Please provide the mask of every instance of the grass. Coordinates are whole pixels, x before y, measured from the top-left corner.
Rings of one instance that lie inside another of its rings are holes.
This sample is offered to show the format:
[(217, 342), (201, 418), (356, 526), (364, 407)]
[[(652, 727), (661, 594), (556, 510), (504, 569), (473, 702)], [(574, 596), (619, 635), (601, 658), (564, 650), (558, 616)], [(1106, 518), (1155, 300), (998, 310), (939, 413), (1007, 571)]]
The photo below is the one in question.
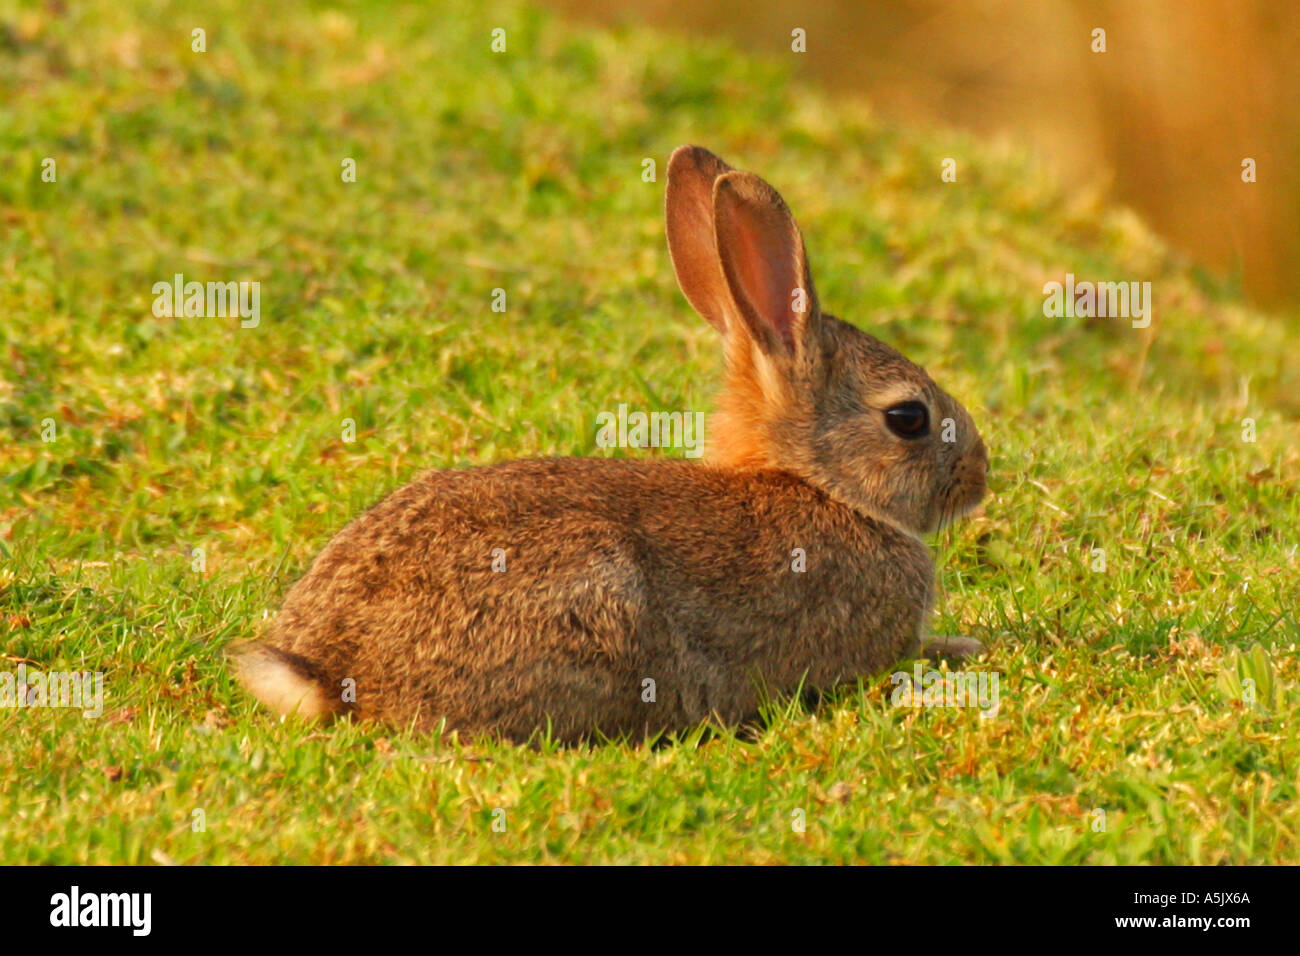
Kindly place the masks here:
[[(797, 63), (757, 63), (724, 46), (651, 33), (578, 29), (516, 2), (450, 0), (435, 7), (283, 3), (250, 17), (236, 3), (29, 5), (0, 14), (0, 669), (103, 670), (107, 702), (97, 721), (65, 709), (0, 709), (0, 862), (15, 863), (757, 862), (1276, 863), (1300, 860), (1300, 747), (1296, 718), (1300, 399), (1295, 317), (1265, 316), (1244, 304), (1233, 282), (1200, 274), (1137, 222), (1006, 145), (880, 123), (866, 106), (801, 85)], [(871, 677), (818, 710), (778, 707), (757, 739), (692, 735), (668, 747), (516, 748), (488, 740), (442, 742), (389, 728), (279, 724), (233, 684), (221, 648), (255, 631), (314, 554), (352, 515), (427, 467), (462, 467), (527, 456), (595, 455), (596, 414), (618, 407), (709, 409), (720, 366), (719, 344), (674, 288), (661, 223), (664, 160), (680, 142), (699, 142), (778, 185), (803, 223), (824, 304), (910, 354), (971, 409), (993, 454), (993, 494), (983, 512), (935, 541), (943, 593), (933, 630), (980, 637), (1001, 683), (1000, 713), (891, 707), (889, 675)], [(1042, 284), (1070, 273), (1091, 280), (1151, 280), (1154, 324), (1044, 317)], [(153, 317), (151, 287), (172, 277), (261, 282), (261, 320)], [(942, 158), (957, 158), (958, 182), (940, 181)], [(489, 51), (494, 27), (507, 29), (507, 52)], [(193, 28), (206, 28), (207, 52), (191, 52)], [(56, 159), (57, 182), (41, 181), (43, 158)], [(656, 159), (658, 182), (641, 180), (645, 157)], [(505, 313), (490, 311), (495, 288), (508, 293)], [(345, 157), (356, 159), (356, 183), (341, 180)]]

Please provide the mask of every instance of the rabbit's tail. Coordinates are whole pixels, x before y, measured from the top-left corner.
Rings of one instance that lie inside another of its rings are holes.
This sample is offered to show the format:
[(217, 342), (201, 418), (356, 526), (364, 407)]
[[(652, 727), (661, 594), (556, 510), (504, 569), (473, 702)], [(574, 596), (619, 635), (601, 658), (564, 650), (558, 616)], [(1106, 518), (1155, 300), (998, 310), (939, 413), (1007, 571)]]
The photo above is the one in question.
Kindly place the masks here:
[(236, 677), (251, 694), (270, 709), (282, 714), (295, 714), (313, 720), (323, 720), (344, 710), (343, 702), (329, 693), (321, 676), (304, 657), (257, 642), (250, 641), (231, 646), (229, 652)]

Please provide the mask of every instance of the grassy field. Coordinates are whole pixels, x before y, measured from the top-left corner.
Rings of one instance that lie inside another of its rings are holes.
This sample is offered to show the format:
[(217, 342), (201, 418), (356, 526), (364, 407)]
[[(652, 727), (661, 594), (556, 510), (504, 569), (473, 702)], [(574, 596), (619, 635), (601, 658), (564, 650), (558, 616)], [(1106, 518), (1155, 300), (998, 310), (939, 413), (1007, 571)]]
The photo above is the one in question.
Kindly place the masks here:
[[(0, 670), (103, 670), (106, 703), (97, 720), (69, 710), (0, 708), (0, 863), (752, 862), (1260, 863), (1300, 861), (1300, 738), (1298, 732), (1300, 389), (1296, 318), (1253, 312), (1231, 282), (1196, 273), (1129, 213), (1100, 205), (1093, 191), (1056, 180), (1011, 146), (881, 124), (865, 106), (800, 85), (798, 63), (757, 63), (729, 48), (648, 33), (580, 30), (515, 2), (453, 0), (433, 6), (283, 3), (250, 17), (234, 3), (3, 6), (0, 39)], [(823, 304), (911, 355), (972, 410), (992, 453), (992, 494), (983, 512), (936, 539), (942, 595), (933, 630), (981, 638), (989, 654), (970, 668), (1000, 674), (1000, 712), (893, 708), (884, 674), (815, 711), (783, 707), (754, 740), (724, 733), (665, 747), (514, 748), (488, 740), (440, 741), (379, 727), (280, 724), (231, 681), (222, 647), (257, 630), (318, 549), (354, 514), (427, 467), (462, 467), (526, 456), (595, 455), (596, 414), (612, 408), (709, 409), (720, 368), (719, 342), (676, 291), (662, 233), (663, 169), (669, 151), (695, 141), (778, 185), (804, 226)], [(1042, 284), (1071, 272), (1081, 279), (1153, 282), (1154, 323), (1044, 317)], [(180, 273), (189, 281), (260, 281), (260, 320), (154, 317), (152, 285)], [(957, 159), (957, 183), (940, 181), (943, 158)], [(491, 52), (492, 29), (506, 29), (506, 52)], [(192, 51), (192, 29), (206, 29), (206, 52)], [(643, 181), (643, 159), (655, 159), (659, 181)], [(1227, 169), (1223, 189), (1247, 188)]]

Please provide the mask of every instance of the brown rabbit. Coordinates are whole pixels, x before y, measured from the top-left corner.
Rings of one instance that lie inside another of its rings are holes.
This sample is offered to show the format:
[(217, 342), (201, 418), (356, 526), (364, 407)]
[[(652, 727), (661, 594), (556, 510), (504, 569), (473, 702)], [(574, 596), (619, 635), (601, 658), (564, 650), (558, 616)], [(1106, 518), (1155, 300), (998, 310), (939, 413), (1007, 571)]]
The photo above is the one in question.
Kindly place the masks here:
[[(276, 711), (319, 717), (346, 712), (396, 725), (491, 733), (522, 742), (544, 727), (562, 741), (685, 729), (711, 716), (732, 724), (755, 714), (765, 694), (783, 694), (880, 672), (921, 647), (935, 576), (929, 550), (919, 537), (977, 506), (985, 492), (986, 450), (968, 414), (919, 367), (868, 334), (819, 310), (799, 229), (778, 192), (754, 174), (734, 170), (702, 147), (685, 146), (670, 157), (666, 202), (668, 246), (681, 288), (694, 308), (723, 335), (727, 377), (708, 461), (570, 459), (524, 460), (475, 469), (428, 472), (376, 505), (339, 532), (290, 592), (265, 641), (234, 649), (238, 676), (253, 694)], [(954, 650), (968, 653), (979, 645), (959, 639)]]

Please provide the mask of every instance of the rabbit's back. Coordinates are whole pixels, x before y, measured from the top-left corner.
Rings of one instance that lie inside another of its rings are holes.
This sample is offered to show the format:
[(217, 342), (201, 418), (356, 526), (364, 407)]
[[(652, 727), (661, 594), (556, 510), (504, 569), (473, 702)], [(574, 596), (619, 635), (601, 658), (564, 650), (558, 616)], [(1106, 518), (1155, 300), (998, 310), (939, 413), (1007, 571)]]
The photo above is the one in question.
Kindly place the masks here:
[(346, 679), (355, 680), (355, 711), (362, 716), (429, 729), (444, 717), (450, 730), (497, 732), (519, 740), (549, 721), (555, 737), (573, 741), (598, 728), (609, 735), (685, 727), (713, 713), (734, 721), (755, 713), (761, 687), (789, 693), (805, 674), (815, 687), (886, 668), (914, 641), (929, 603), (930, 560), (926, 547), (914, 538), (837, 503), (793, 476), (774, 471), (737, 471), (672, 460), (549, 459), (512, 462), (480, 469), (429, 472), (370, 509), (337, 534), (290, 593), (265, 642), (304, 661), (323, 687), (343, 696)]

